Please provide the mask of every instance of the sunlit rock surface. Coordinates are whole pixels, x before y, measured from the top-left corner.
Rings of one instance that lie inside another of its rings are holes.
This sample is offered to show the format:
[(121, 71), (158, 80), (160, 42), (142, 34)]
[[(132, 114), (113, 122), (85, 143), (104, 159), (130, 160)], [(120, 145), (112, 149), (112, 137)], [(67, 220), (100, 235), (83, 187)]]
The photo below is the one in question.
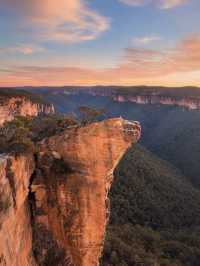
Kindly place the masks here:
[(32, 155), (20, 156), (16, 157), (11, 156), (1, 155), (0, 158), (0, 266), (22, 266), (35, 265), (32, 255), (32, 231), (28, 199), (29, 189), (29, 181), (35, 167), (34, 159)]
[[(148, 91), (142, 95), (138, 94), (132, 95), (134, 93), (126, 94), (121, 94), (115, 90), (109, 89), (111, 90), (105, 89), (96, 89), (92, 88), (94, 89), (87, 89), (86, 92), (94, 96), (100, 96), (109, 97), (115, 101), (120, 102), (130, 102), (140, 104), (150, 104), (171, 105), (176, 106), (183, 107), (190, 110), (199, 110), (200, 108), (200, 101), (199, 97), (197, 98), (188, 96), (188, 97), (181, 96), (177, 97), (172, 95), (173, 96), (167, 96), (162, 95), (162, 88), (159, 93), (148, 92)], [(79, 93), (73, 91), (72, 94)]]
[(0, 198), (1, 202), (0, 221), (0, 265), (18, 266), (37, 265), (57, 265), (94, 266), (98, 265), (104, 243), (105, 229), (109, 216), (109, 205), (108, 194), (113, 178), (113, 171), (121, 158), (131, 144), (137, 142), (140, 137), (141, 129), (138, 122), (131, 122), (118, 118), (95, 123), (82, 127), (73, 127), (60, 134), (41, 141), (37, 156), (30, 155), (14, 157), (2, 155), (0, 161)]
[[(100, 258), (104, 240), (105, 228), (109, 214), (109, 202), (107, 197), (113, 178), (113, 171), (120, 159), (132, 142), (136, 142), (140, 136), (140, 127), (138, 123), (131, 123), (122, 119), (111, 119), (99, 123), (95, 123), (81, 128), (73, 128), (64, 132), (64, 134), (50, 138), (42, 143), (40, 153), (37, 174), (32, 185), (32, 190), (35, 194), (36, 208), (35, 223), (36, 231), (34, 237), (35, 241), (35, 246), (46, 246), (46, 236), (49, 231), (49, 237), (54, 239), (57, 243), (58, 254), (62, 254), (61, 258), (63, 265), (69, 265), (67, 264), (88, 266), (97, 265)], [(36, 250), (40, 264), (44, 259), (44, 250)], [(40, 243), (37, 242), (40, 237)]]
[(4, 122), (13, 120), (15, 116), (37, 116), (40, 114), (50, 114), (55, 112), (54, 107), (52, 104), (46, 104), (33, 102), (30, 100), (24, 97), (14, 97), (12, 98), (4, 99), (4, 101), (0, 103), (0, 127)]

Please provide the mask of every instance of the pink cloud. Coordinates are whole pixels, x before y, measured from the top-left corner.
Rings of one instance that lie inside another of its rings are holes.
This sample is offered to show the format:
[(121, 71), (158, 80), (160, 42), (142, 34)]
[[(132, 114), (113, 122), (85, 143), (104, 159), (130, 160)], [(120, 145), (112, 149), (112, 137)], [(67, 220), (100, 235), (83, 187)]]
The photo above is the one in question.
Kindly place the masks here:
[(194, 35), (188, 37), (180, 42), (172, 49), (165, 49), (161, 51), (151, 49), (137, 48), (127, 48), (120, 64), (115, 67), (101, 70), (78, 67), (21, 67), (19, 68), (15, 67), (0, 71), (1, 85), (60, 85), (85, 85), (108, 84), (120, 84), (124, 85), (137, 84), (160, 84), (165, 85), (174, 82), (178, 82), (182, 85), (187, 85), (190, 77), (190, 83), (192, 84), (193, 79), (200, 84), (200, 80), (199, 76), (200, 70), (200, 35)]
[(22, 22), (20, 26), (23, 27), (26, 25), (26, 27), (34, 27), (34, 31), (38, 38), (48, 40), (54, 40), (68, 42), (77, 42), (81, 41), (92, 40), (98, 37), (102, 32), (106, 31), (109, 27), (109, 20), (95, 11), (90, 8), (85, 0), (39, 0), (0, 0), (1, 6), (8, 9), (14, 11), (21, 18)]
[(10, 53), (8, 54), (18, 53), (26, 55), (28, 55), (36, 53), (44, 52), (46, 50), (43, 48), (38, 46), (32, 45), (16, 45), (16, 46), (0, 47), (0, 53)]

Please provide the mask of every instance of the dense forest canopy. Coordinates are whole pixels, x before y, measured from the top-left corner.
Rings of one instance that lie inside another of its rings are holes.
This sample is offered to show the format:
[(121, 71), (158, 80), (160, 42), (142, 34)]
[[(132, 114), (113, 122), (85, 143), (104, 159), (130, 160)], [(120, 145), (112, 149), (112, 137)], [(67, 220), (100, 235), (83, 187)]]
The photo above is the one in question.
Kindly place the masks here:
[(137, 145), (130, 149), (118, 166), (115, 172), (115, 179), (110, 193), (111, 205), (110, 223), (107, 230), (107, 234), (102, 261), (102, 265), (107, 266), (153, 266), (157, 265), (168, 266), (198, 266), (200, 258), (200, 213), (199, 209), (200, 199), (200, 191), (194, 188), (190, 182), (176, 169), (166, 161), (161, 160), (141, 146)]

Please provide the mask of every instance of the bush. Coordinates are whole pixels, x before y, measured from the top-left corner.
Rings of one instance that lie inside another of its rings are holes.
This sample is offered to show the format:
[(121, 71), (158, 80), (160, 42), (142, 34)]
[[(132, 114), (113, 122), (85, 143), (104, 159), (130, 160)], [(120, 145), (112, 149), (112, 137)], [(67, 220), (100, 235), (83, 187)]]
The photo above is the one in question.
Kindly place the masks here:
[(101, 116), (105, 113), (105, 109), (101, 108), (103, 109), (97, 109), (93, 107), (85, 106), (80, 106), (78, 110), (79, 110), (80, 116), (81, 124), (84, 125), (94, 122)]
[(71, 126), (77, 125), (77, 122), (73, 116), (48, 115), (49, 116), (29, 117), (23, 117), (17, 116), (13, 121), (5, 123), (4, 127), (0, 129), (0, 152), (2, 153), (6, 152), (19, 154), (17, 153), (31, 152), (35, 153), (37, 150), (37, 142), (42, 140), (44, 138), (49, 137), (55, 134), (59, 134), (60, 133)]

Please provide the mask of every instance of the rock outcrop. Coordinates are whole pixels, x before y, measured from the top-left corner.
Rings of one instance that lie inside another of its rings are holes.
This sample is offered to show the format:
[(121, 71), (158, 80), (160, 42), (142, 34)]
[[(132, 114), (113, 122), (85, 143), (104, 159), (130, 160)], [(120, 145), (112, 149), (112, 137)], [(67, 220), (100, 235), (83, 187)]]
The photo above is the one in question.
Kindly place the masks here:
[(1, 155), (0, 160), (0, 266), (22, 266), (35, 265), (32, 255), (32, 231), (28, 199), (29, 189), (29, 181), (35, 167), (34, 159), (32, 155), (20, 156), (16, 157), (12, 156)]
[[(109, 215), (109, 209), (108, 192), (112, 182), (112, 178), (113, 171), (122, 156), (133, 141), (137, 141), (140, 136), (140, 126), (136, 123), (131, 123), (122, 119), (111, 119), (99, 123), (95, 123), (81, 128), (73, 128), (64, 132), (59, 136), (54, 136), (44, 141), (41, 145), (37, 172), (31, 187), (35, 197), (34, 224), (34, 236), (37, 258), (40, 264), (51, 259), (55, 262), (59, 257), (61, 265), (90, 266), (97, 266), (100, 258), (104, 239), (105, 228)], [(49, 239), (54, 239), (55, 245), (48, 247)]]
[(52, 104), (47, 104), (34, 102), (29, 99), (25, 97), (10, 97), (8, 98), (3, 100), (2, 103), (0, 100), (0, 127), (4, 122), (13, 120), (15, 116), (37, 116), (40, 114), (50, 114), (55, 112), (54, 107)]
[(40, 143), (38, 154), (34, 161), (32, 155), (15, 157), (3, 156), (0, 162), (0, 199), (4, 207), (0, 213), (0, 265), (18, 266), (37, 265), (51, 265), (98, 266), (104, 241), (105, 229), (109, 216), (109, 205), (108, 194), (113, 178), (113, 170), (130, 145), (140, 139), (141, 129), (138, 122), (130, 122), (120, 118), (111, 119), (81, 127), (71, 127), (60, 134), (46, 139)]

